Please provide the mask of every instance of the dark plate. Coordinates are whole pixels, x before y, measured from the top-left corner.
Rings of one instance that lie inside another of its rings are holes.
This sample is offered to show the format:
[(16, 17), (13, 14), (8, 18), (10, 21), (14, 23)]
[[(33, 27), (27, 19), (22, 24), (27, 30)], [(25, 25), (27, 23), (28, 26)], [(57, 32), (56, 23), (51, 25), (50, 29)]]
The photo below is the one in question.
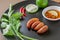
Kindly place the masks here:
[[(27, 15), (24, 19), (24, 20), (21, 21), (21, 26), (22, 26), (20, 30), (22, 34), (23, 34), (30, 37), (36, 38), (40, 40), (60, 40), (60, 21), (52, 22), (45, 19), (42, 15), (42, 10), (44, 9), (39, 9), (39, 11), (35, 14), (28, 14), (26, 11)], [(36, 17), (40, 19), (42, 21), (47, 25), (48, 25), (49, 29), (50, 30), (46, 33), (42, 35), (38, 35), (35, 31), (30, 30), (30, 31), (27, 29), (26, 24), (29, 19), (33, 18)], [(23, 6), (25, 7), (27, 4), (35, 4), (35, 0), (30, 0), (28, 1), (24, 1), (19, 3), (15, 5), (14, 4), (13, 10), (14, 8), (15, 12), (20, 10), (18, 9)], [(49, 1), (49, 5), (47, 6), (55, 5), (59, 6), (59, 4), (54, 2), (50, 0)], [(16, 37), (14, 39), (11, 37), (9, 38), (8, 36), (8, 40), (10, 39), (11, 40), (15, 40)], [(6, 12), (8, 12), (7, 10)], [(16, 39), (17, 40), (19, 38)]]

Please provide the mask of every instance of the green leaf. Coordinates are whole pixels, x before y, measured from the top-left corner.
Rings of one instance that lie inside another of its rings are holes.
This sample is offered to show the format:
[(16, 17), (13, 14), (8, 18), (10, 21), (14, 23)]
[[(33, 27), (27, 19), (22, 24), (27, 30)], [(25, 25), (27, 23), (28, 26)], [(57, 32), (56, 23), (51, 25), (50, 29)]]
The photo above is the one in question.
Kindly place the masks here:
[(14, 26), (14, 27), (18, 32), (18, 30), (20, 26), (20, 20), (14, 19), (16, 18), (11, 18), (10, 20), (10, 24)]
[(23, 17), (23, 14), (19, 12), (15, 12), (17, 13), (12, 14), (12, 18), (13, 17), (17, 19), (21, 17), (22, 15)]
[(9, 14), (5, 13), (2, 15), (7, 17), (8, 15)]
[(12, 4), (10, 4), (9, 8), (9, 12), (7, 13), (10, 13), (12, 9)]
[(9, 9), (8, 13), (8, 17), (10, 17), (14, 11), (15, 10), (12, 10), (13, 5), (12, 7), (11, 3)]
[(8, 17), (10, 17), (14, 11), (15, 10), (11, 10), (8, 14)]
[(0, 18), (1, 22), (7, 22), (9, 21), (5, 18), (1, 18), (1, 20)]
[(18, 21), (17, 20), (16, 27), (17, 32), (18, 31), (20, 26), (20, 22)]
[(3, 30), (3, 35), (8, 36), (13, 36), (14, 34), (10, 26), (11, 25), (6, 25), (8, 26), (4, 29)]

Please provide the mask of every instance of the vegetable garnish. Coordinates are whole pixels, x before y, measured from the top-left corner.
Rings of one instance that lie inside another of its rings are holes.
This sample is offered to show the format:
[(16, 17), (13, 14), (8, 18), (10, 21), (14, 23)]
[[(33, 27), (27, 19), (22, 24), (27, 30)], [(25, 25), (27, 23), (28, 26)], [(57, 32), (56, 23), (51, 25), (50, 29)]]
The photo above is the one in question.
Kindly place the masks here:
[(26, 11), (24, 7), (21, 7), (20, 9), (20, 13), (22, 13), (25, 18), (26, 15)]
[(33, 14), (34, 13), (38, 11), (38, 6), (37, 6), (34, 4), (28, 4), (26, 7), (26, 11)]
[[(4, 25), (4, 29), (3, 29), (3, 35), (6, 35), (6, 36), (13, 36), (14, 35), (20, 38), (20, 40), (24, 40), (24, 38), (28, 39), (28, 40), (37, 40), (37, 39), (31, 38), (24, 35), (22, 33), (17, 30), (20, 28), (20, 19), (19, 19), (21, 16), (23, 16), (23, 14), (19, 12), (13, 13), (14, 11), (12, 10), (12, 5), (10, 4), (9, 10), (8, 13), (4, 14), (4, 16), (6, 16), (6, 17), (4, 17), (5, 20), (4, 20), (3, 21), (1, 20), (2, 23), (1, 23), (1, 25)], [(1, 18), (2, 20), (3, 18)], [(0, 26), (3, 27), (3, 26)], [(7, 17), (7, 19), (6, 18)], [(7, 21), (6, 21), (7, 20)]]

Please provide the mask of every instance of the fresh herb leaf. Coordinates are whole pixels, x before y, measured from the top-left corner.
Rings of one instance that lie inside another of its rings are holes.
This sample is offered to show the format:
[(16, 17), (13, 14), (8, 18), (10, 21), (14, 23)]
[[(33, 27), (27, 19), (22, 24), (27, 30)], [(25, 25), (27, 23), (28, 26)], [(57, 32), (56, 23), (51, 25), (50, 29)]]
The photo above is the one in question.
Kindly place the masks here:
[(22, 15), (23, 17), (23, 14), (19, 12), (15, 12), (17, 13), (12, 14), (12, 18), (13, 17), (17, 19), (19, 19)]
[(8, 15), (9, 14), (5, 13), (2, 15), (7, 17)]
[(1, 22), (8, 22), (8, 19), (4, 18), (0, 19)]
[(11, 3), (9, 9), (8, 13), (8, 17), (10, 17), (14, 11), (15, 10), (12, 10), (13, 5), (12, 7)]
[(14, 34), (14, 33), (11, 28), (10, 25), (6, 25), (8, 26), (4, 29), (3, 30), (3, 35), (9, 36), (13, 36)]

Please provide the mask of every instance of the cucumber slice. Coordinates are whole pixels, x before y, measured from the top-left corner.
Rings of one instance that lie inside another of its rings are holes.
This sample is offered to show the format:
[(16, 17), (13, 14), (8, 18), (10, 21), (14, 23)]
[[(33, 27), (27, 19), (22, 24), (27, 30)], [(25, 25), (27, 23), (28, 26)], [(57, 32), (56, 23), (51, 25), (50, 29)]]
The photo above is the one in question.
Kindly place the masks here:
[(34, 13), (38, 11), (38, 6), (37, 6), (34, 4), (30, 4), (26, 6), (26, 11), (30, 13)]

